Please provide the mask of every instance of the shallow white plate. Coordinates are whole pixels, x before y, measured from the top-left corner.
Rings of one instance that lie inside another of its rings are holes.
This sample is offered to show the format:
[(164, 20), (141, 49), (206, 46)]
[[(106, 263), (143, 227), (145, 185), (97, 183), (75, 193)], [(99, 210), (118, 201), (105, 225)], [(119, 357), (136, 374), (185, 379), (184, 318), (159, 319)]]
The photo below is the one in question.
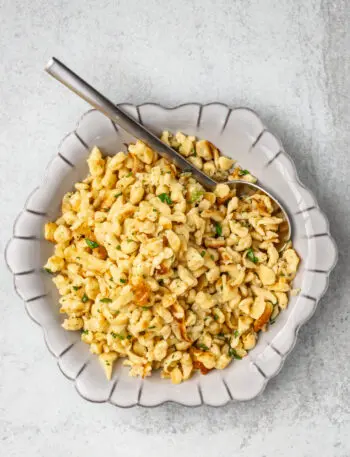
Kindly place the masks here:
[(47, 346), (55, 357), (62, 372), (73, 381), (78, 393), (88, 400), (96, 402), (108, 402), (125, 408), (136, 405), (155, 406), (168, 401), (176, 402), (189, 406), (204, 404), (220, 406), (231, 400), (249, 400), (262, 392), (268, 380), (279, 372), (287, 355), (293, 349), (300, 326), (313, 315), (318, 301), (327, 289), (329, 274), (337, 261), (336, 245), (330, 235), (328, 222), (311, 193), (299, 180), (293, 162), (274, 135), (269, 132), (255, 113), (246, 108), (232, 109), (217, 103), (207, 105), (187, 104), (171, 109), (152, 104), (137, 106), (119, 105), (158, 135), (164, 128), (174, 132), (179, 130), (212, 141), (225, 154), (237, 160), (242, 167), (258, 177), (260, 184), (273, 193), (285, 206), (291, 217), (293, 225), (293, 244), (303, 260), (293, 286), (301, 289), (300, 295), (291, 298), (288, 309), (282, 312), (268, 332), (261, 334), (257, 346), (242, 361), (235, 361), (223, 371), (215, 370), (204, 376), (197, 373), (188, 381), (179, 385), (172, 385), (169, 380), (163, 380), (157, 373), (144, 380), (129, 377), (127, 368), (117, 365), (111, 381), (106, 380), (96, 356), (90, 354), (89, 347), (80, 341), (80, 332), (67, 332), (61, 326), (64, 316), (59, 313), (58, 294), (50, 278), (41, 268), (53, 251), (53, 246), (43, 239), (43, 224), (58, 217), (62, 195), (71, 190), (74, 183), (84, 178), (88, 171), (86, 159), (92, 146), (97, 145), (106, 154), (111, 155), (126, 148), (125, 144), (133, 138), (116, 128), (108, 119), (95, 110), (87, 112), (80, 120), (74, 132), (65, 137), (61, 144), (57, 155), (50, 163), (41, 186), (32, 192), (14, 225), (13, 236), (6, 249), (6, 261), (14, 277), (15, 290), (24, 301), (29, 316), (42, 327)]

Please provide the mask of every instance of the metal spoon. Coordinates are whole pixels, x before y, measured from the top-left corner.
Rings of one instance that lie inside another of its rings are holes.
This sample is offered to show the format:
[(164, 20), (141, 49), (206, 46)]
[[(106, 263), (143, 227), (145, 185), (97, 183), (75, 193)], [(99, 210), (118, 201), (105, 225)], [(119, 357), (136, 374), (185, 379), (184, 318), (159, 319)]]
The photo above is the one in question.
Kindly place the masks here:
[[(188, 161), (179, 153), (163, 142), (155, 135), (146, 128), (120, 109), (56, 58), (52, 58), (46, 65), (45, 70), (56, 79), (78, 95), (95, 108), (100, 111), (120, 127), (137, 138), (148, 144), (151, 148), (155, 150), (163, 157), (174, 164), (184, 172), (191, 172), (194, 178), (206, 189), (213, 191), (218, 183)], [(236, 189), (236, 196), (249, 195), (257, 192), (268, 195), (271, 200), (277, 205), (279, 214), (285, 221), (279, 225), (279, 235), (280, 243), (276, 246), (280, 251), (284, 248), (287, 242), (291, 237), (291, 223), (288, 215), (286, 211), (276, 198), (258, 185), (242, 180), (226, 181), (225, 184)]]

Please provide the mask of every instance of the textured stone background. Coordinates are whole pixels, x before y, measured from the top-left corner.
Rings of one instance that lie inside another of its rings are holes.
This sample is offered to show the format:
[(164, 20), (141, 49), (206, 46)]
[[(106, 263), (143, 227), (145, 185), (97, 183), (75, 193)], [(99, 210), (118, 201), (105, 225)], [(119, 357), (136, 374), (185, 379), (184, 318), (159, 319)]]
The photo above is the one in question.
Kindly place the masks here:
[(89, 404), (79, 397), (71, 384), (59, 372), (52, 357), (45, 348), (40, 329), (29, 320), (18, 297), (14, 295), (10, 276), (2, 262), (0, 276), (0, 455), (37, 457), (102, 456), (201, 456), (216, 457), (232, 455), (243, 457), (350, 457), (349, 359), (350, 343), (348, 326), (350, 281), (349, 260), (349, 167), (350, 19), (349, 0), (191, 0), (127, 0), (51, 0), (0, 0), (0, 152), (1, 252), (10, 235), (12, 223), (27, 195), (38, 183), (61, 138), (69, 131), (87, 106), (44, 74), (43, 67), (51, 54), (61, 58), (114, 100), (137, 103), (151, 101), (172, 105), (188, 101), (221, 101), (233, 106), (244, 105), (254, 108), (280, 137), (295, 161), (301, 177), (314, 192), (330, 219), (332, 232), (340, 248), (339, 264), (332, 276), (329, 289), (312, 320), (301, 329), (299, 341), (280, 374), (268, 386), (262, 397), (245, 404), (232, 404), (220, 409), (202, 408), (190, 409), (169, 405), (154, 409), (121, 410), (104, 405)]

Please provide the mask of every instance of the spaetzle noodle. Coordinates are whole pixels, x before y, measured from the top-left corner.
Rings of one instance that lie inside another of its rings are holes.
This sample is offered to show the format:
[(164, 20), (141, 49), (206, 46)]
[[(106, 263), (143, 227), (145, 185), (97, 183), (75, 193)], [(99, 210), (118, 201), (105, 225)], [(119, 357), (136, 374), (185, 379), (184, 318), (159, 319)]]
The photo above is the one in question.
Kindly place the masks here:
[[(227, 184), (219, 184), (214, 192), (207, 192), (189, 173), (183, 173), (143, 143), (139, 141), (128, 146), (128, 154), (121, 152), (106, 158), (96, 146), (88, 157), (89, 175), (62, 199), (62, 215), (56, 221), (45, 224), (45, 238), (54, 244), (54, 253), (47, 261), (45, 269), (54, 275), (53, 280), (60, 294), (60, 311), (67, 315), (62, 326), (68, 331), (82, 331), (81, 338), (100, 359), (107, 378), (111, 378), (114, 363), (121, 357), (130, 369), (130, 376), (150, 376), (153, 369), (161, 369), (161, 375), (176, 384), (189, 379), (196, 369), (204, 374), (213, 369), (224, 369), (234, 358), (241, 359), (256, 345), (259, 332), (265, 331), (287, 305), (292, 282), (298, 269), (299, 257), (290, 243), (281, 253), (277, 249), (279, 224), (284, 220), (277, 216), (277, 209), (269, 197), (258, 192), (251, 196), (238, 197)], [(178, 133), (163, 132), (162, 139), (177, 150), (196, 166), (217, 180), (242, 179), (252, 182), (257, 181), (248, 171), (234, 165), (234, 161), (221, 155), (218, 149), (208, 141)]]

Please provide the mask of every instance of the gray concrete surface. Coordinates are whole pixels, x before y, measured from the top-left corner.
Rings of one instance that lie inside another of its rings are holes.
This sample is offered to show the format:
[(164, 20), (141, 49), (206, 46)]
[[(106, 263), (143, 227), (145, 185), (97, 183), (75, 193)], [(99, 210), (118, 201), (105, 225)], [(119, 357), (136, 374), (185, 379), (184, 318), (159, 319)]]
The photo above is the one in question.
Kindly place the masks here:
[(220, 409), (203, 408), (191, 409), (170, 405), (148, 410), (139, 408), (125, 410), (87, 403), (78, 396), (70, 382), (61, 375), (44, 345), (40, 329), (29, 320), (18, 297), (14, 295), (10, 276), (1, 262), (0, 295), (0, 455), (36, 457), (144, 456), (337, 457), (350, 457), (349, 356), (350, 349), (349, 324), (350, 263), (349, 258), (349, 173), (350, 13), (348, 0), (215, 0), (161, 1), (83, 0), (0, 0), (0, 160), (1, 252), (10, 235), (12, 224), (27, 195), (38, 183), (61, 138), (70, 130), (79, 116), (87, 107), (44, 74), (43, 66), (51, 54), (61, 58), (116, 101), (135, 102), (151, 101), (172, 105), (188, 101), (220, 101), (233, 105), (247, 105), (258, 111), (270, 127), (283, 139), (286, 149), (293, 156), (302, 179), (311, 187), (330, 219), (332, 232), (340, 248), (339, 264), (331, 278), (330, 287), (312, 320), (301, 329), (299, 341), (280, 374), (268, 386), (262, 397), (245, 404), (232, 404)]

